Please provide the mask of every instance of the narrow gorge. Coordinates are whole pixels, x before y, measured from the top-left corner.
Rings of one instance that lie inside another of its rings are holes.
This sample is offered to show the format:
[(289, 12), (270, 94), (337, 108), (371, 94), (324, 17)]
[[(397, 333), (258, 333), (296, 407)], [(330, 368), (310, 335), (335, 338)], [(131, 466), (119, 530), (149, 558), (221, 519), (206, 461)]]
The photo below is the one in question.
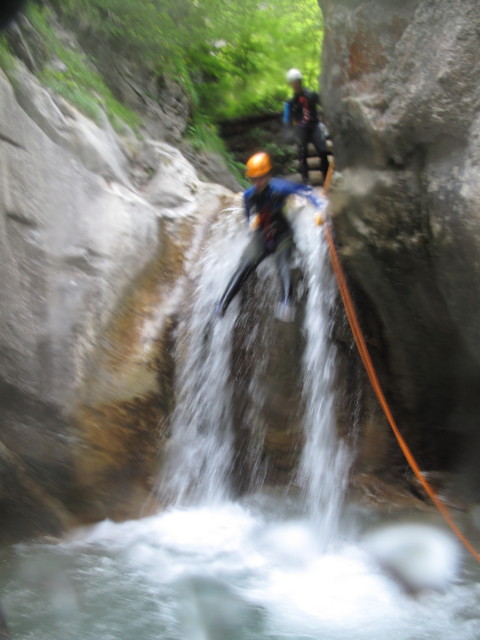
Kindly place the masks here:
[[(372, 391), (353, 340), (331, 266), (324, 227), (314, 225), (315, 207), (294, 196), (286, 212), (294, 230), (295, 322), (283, 323), (274, 316), (278, 293), (274, 260), (263, 262), (221, 319), (212, 313), (247, 243), (238, 164), (216, 140), (212, 148), (199, 142), (200, 134), (212, 138), (216, 129), (205, 117), (191, 83), (204, 86), (212, 70), (185, 78), (155, 71), (108, 32), (102, 39), (82, 14), (72, 20), (71, 1), (62, 8), (57, 2), (34, 2), (10, 24), (0, 44), (0, 237), (2, 277), (0, 283), (0, 557), (3, 566), (0, 599), (14, 639), (197, 640), (381, 640), (387, 635), (403, 640), (478, 640), (479, 566), (454, 539), (409, 468)], [(477, 81), (480, 8), (474, 0), (318, 0), (324, 27), (321, 84), (322, 108), (334, 143), (335, 171), (328, 197), (319, 190), (372, 358), (395, 417), (422, 470), (473, 545), (480, 547), (479, 313), (476, 295), (480, 230), (477, 135), (480, 94)], [(242, 141), (242, 154), (258, 151), (253, 134)], [(125, 26), (117, 14), (99, 7), (119, 31)], [(210, 52), (215, 58), (224, 41), (215, 41)]]

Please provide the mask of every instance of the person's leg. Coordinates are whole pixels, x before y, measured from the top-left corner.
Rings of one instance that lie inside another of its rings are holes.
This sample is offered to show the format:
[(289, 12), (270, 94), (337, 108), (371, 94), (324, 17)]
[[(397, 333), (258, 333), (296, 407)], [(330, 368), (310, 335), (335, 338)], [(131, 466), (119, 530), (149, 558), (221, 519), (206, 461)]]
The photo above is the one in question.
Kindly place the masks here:
[(329, 166), (329, 161), (327, 152), (322, 152), (317, 150), (318, 156), (320, 160), (320, 170), (322, 174), (324, 184), (328, 172)]
[(317, 152), (318, 156), (320, 160), (320, 170), (323, 176), (324, 182), (328, 171), (329, 165), (327, 150), (327, 146), (326, 139), (320, 127), (321, 126), (316, 126), (312, 133), (312, 141)]
[(277, 306), (275, 315), (278, 320), (289, 323), (293, 322), (295, 318), (295, 307), (293, 303), (293, 282), (291, 266), (291, 257), (293, 246), (293, 240), (291, 235), (285, 238), (280, 244), (275, 255), (276, 258), (277, 268), (280, 279), (282, 291), (282, 300)]
[(279, 275), (282, 291), (282, 301), (288, 305), (292, 304), (293, 292), (293, 283), (291, 265), (291, 258), (293, 247), (293, 239), (291, 235), (287, 235), (280, 243), (276, 251), (275, 256), (278, 274)]
[(307, 161), (308, 153), (308, 130), (302, 127), (298, 127), (297, 130), (298, 148), (299, 170), (301, 176), (304, 182), (308, 182), (308, 165)]
[(216, 307), (217, 314), (223, 316), (231, 302), (251, 274), (268, 254), (261, 231), (256, 231), (243, 253), (239, 264)]

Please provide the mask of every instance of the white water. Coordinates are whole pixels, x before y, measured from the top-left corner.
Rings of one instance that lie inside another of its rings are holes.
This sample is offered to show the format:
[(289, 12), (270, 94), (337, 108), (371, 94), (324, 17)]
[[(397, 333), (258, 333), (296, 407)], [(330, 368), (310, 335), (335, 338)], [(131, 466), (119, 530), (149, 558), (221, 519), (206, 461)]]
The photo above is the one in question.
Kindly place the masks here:
[(291, 513), (286, 517), (284, 500), (252, 499), (248, 501), (187, 509), (175, 508), (157, 516), (121, 524), (105, 522), (61, 545), (19, 545), (10, 557), (2, 561), (3, 598), (15, 640), (386, 640), (478, 640), (480, 625), (480, 584), (471, 580), (451, 585), (444, 593), (428, 592), (416, 599), (406, 595), (394, 581), (382, 573), (371, 557), (356, 544), (346, 543), (324, 554), (312, 524), (295, 515), (295, 506), (290, 505)]
[[(190, 308), (184, 313), (179, 332), (179, 351), (180, 370), (177, 379), (177, 405), (172, 422), (172, 436), (159, 484), (161, 494), (177, 504), (210, 504), (228, 497), (231, 490), (229, 472), (233, 459), (231, 414), (232, 408), (231, 353), (235, 337), (233, 331), (237, 317), (235, 301), (222, 320), (212, 320), (212, 310), (236, 265), (247, 240), (244, 222), (239, 214), (232, 223), (231, 217), (223, 216), (216, 222), (200, 257), (193, 257), (191, 267), (197, 275)], [(298, 471), (297, 483), (304, 488), (305, 509), (320, 523), (324, 546), (337, 537), (338, 525), (349, 467), (349, 460), (346, 447), (336, 439), (334, 397), (335, 351), (330, 341), (335, 285), (329, 263), (327, 248), (321, 230), (314, 226), (312, 207), (302, 207), (294, 216), (297, 253), (307, 293), (304, 323), (305, 349), (303, 360), (303, 379), (305, 442)], [(256, 354), (258, 373), (262, 370), (268, 351), (265, 343), (265, 352)], [(274, 279), (273, 268), (261, 268), (260, 277)], [(258, 296), (258, 304), (272, 304), (271, 296)], [(251, 381), (257, 385), (255, 371)]]
[(177, 388), (176, 407), (172, 420), (172, 436), (164, 463), (164, 468), (158, 483), (160, 495), (178, 504), (191, 503), (211, 503), (226, 498), (230, 492), (229, 471), (232, 465), (231, 387), (230, 376), (230, 361), (233, 342), (232, 333), (236, 318), (236, 301), (232, 303), (228, 314), (221, 320), (213, 319), (213, 309), (238, 261), (247, 239), (246, 234), (239, 232), (240, 225), (244, 224), (240, 213), (229, 212), (214, 222), (208, 243), (202, 248), (200, 256), (192, 255), (189, 267), (196, 273), (195, 286), (189, 308), (184, 313), (178, 332), (178, 351), (179, 370), (176, 384)]
[[(407, 596), (396, 581), (381, 570), (378, 561), (387, 566), (391, 552), (385, 547), (405, 549), (404, 540), (364, 546), (346, 537), (339, 524), (348, 456), (336, 440), (333, 418), (334, 353), (328, 341), (333, 292), (325, 261), (325, 247), (319, 240), (321, 232), (311, 226), (311, 213), (303, 213), (297, 223), (299, 254), (309, 292), (305, 316), (306, 345), (304, 363), (306, 443), (299, 470), (299, 479), (304, 487), (303, 499), (280, 492), (276, 496), (259, 493), (234, 502), (229, 497), (233, 455), (230, 410), (232, 385), (228, 372), (238, 302), (234, 302), (226, 317), (213, 325), (205, 340), (205, 330), (213, 307), (236, 264), (245, 239), (238, 217), (233, 223), (220, 219), (204, 252), (195, 258), (196, 286), (179, 333), (178, 405), (173, 422), (173, 437), (160, 487), (174, 503), (166, 512), (145, 519), (119, 524), (104, 522), (60, 544), (24, 544), (2, 554), (2, 598), (15, 640), (386, 640), (478, 640), (480, 636), (480, 584), (471, 572), (449, 585), (458, 570), (455, 550), (435, 536), (436, 554), (452, 554), (448, 578), (435, 573), (436, 586), (445, 587), (444, 592), (426, 591), (418, 599)], [(410, 545), (409, 556), (422, 561), (425, 573), (431, 565), (428, 536), (424, 545)]]
[(307, 503), (310, 513), (321, 525), (323, 543), (326, 547), (338, 534), (338, 526), (350, 465), (350, 459), (346, 446), (336, 437), (335, 408), (335, 349), (330, 340), (333, 318), (333, 309), (336, 293), (334, 278), (331, 270), (327, 246), (321, 230), (312, 228), (312, 210), (306, 209), (301, 212), (297, 219), (296, 230), (297, 245), (301, 258), (301, 264), (308, 292), (305, 315), (305, 330), (306, 344), (303, 359), (303, 392), (305, 400), (305, 413), (304, 418), (306, 437), (298, 473), (298, 483), (305, 491)]

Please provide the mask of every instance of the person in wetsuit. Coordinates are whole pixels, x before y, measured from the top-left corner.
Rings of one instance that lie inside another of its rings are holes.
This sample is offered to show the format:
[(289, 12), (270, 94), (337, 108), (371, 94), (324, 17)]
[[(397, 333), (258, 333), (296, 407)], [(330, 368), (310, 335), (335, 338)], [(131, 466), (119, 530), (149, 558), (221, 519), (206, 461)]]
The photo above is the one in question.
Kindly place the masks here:
[(243, 253), (239, 264), (216, 307), (215, 312), (217, 316), (223, 316), (231, 302), (248, 278), (264, 259), (271, 255), (275, 256), (282, 292), (281, 302), (277, 310), (277, 318), (287, 322), (294, 321), (293, 291), (291, 265), (291, 258), (293, 247), (293, 231), (284, 213), (287, 197), (295, 194), (305, 197), (318, 209), (316, 224), (322, 224), (324, 202), (318, 198), (310, 187), (271, 177), (272, 165), (270, 155), (261, 151), (250, 158), (246, 166), (246, 175), (254, 184), (244, 194), (244, 209), (251, 233), (251, 239)]
[(320, 170), (325, 181), (329, 164), (327, 150), (327, 141), (328, 133), (324, 124), (319, 121), (317, 109), (320, 104), (319, 93), (303, 88), (303, 78), (301, 72), (296, 69), (289, 69), (286, 78), (295, 93), (292, 98), (286, 105), (286, 116), (287, 122), (295, 127), (298, 145), (300, 166), (299, 170), (304, 182), (308, 184), (308, 144), (313, 143), (320, 160)]

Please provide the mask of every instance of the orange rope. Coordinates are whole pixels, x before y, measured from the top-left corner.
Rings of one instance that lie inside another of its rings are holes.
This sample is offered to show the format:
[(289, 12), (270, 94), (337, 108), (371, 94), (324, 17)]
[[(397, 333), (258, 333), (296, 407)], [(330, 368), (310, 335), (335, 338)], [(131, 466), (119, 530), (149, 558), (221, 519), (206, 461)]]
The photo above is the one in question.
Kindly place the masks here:
[[(399, 430), (383, 391), (364, 338), (342, 266), (334, 242), (331, 227), (327, 224), (325, 230), (333, 268), (356, 345), (373, 389), (399, 445), (413, 472), (427, 494), (450, 528), (464, 546), (479, 563), (480, 555), (456, 525), (446, 505), (441, 501), (428, 481), (424, 477), (416, 460)], [(334, 163), (331, 162), (324, 186), (324, 192), (328, 190), (333, 173)]]
[(329, 189), (333, 175), (335, 166), (335, 162), (333, 156), (330, 160), (329, 165), (323, 186), (323, 189), (324, 193), (327, 193)]

